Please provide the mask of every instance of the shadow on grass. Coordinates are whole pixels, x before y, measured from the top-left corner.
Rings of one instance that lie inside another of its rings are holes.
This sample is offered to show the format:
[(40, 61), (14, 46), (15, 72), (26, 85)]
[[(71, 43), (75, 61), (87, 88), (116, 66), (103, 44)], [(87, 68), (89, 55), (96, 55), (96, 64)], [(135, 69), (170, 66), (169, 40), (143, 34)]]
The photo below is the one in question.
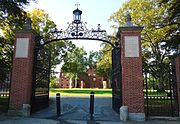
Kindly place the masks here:
[(0, 113), (3, 112), (7, 112), (8, 108), (8, 97), (0, 97)]

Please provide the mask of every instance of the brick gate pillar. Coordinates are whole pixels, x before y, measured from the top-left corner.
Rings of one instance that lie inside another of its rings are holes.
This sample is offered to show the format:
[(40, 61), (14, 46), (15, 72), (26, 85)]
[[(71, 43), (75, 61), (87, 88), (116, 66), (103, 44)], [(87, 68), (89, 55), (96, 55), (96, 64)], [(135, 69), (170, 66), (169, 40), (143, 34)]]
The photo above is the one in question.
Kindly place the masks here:
[(120, 27), (118, 32), (120, 32), (118, 34), (120, 38), (121, 55), (122, 73), (122, 105), (124, 106), (128, 106), (129, 116), (127, 117), (131, 120), (143, 121), (145, 120), (144, 105), (143, 83), (142, 63), (141, 46), (141, 32), (143, 28), (143, 27), (136, 26), (132, 25), (131, 20), (131, 16), (129, 15), (131, 14), (127, 15), (127, 22), (125, 27)]
[(175, 59), (175, 64), (176, 76), (177, 90), (178, 101), (179, 109), (179, 117), (180, 115), (180, 43), (178, 46), (178, 53)]
[(32, 76), (33, 66), (34, 54), (35, 38), (35, 34), (33, 30), (31, 28), (31, 23), (29, 19), (26, 24), (24, 29), (15, 32), (15, 46), (13, 56), (12, 78), (12, 79), (10, 91), (9, 111), (10, 112), (17, 112), (17, 111), (22, 109), (23, 104), (30, 104), (31, 100), (32, 86)]

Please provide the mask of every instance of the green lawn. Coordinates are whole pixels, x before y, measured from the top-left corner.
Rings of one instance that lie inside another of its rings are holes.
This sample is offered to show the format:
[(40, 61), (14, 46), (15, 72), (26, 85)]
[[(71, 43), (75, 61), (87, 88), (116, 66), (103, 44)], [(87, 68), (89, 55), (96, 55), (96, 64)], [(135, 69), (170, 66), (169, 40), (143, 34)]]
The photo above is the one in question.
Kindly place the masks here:
[(95, 96), (102, 97), (112, 97), (112, 89), (95, 89), (83, 88), (85, 89), (77, 88), (68, 89), (56, 88), (51, 88), (50, 91), (50, 96), (53, 96), (57, 94), (55, 93), (60, 93), (62, 97), (63, 96), (83, 96), (81, 97), (86, 96), (90, 96), (90, 93), (92, 90), (95, 94)]

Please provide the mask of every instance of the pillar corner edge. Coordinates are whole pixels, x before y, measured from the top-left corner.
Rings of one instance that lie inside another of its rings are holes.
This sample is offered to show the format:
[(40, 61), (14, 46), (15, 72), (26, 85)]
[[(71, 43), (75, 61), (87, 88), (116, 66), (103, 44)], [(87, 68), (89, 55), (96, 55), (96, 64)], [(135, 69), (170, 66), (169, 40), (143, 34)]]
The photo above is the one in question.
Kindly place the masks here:
[(17, 30), (16, 29), (15, 34), (22, 33), (31, 33), (35, 35), (39, 35), (38, 34), (35, 30), (31, 29), (20, 29), (22, 30)]
[(144, 27), (142, 26), (122, 26), (118, 28), (118, 33), (125, 32), (129, 31), (127, 32), (131, 31), (135, 31), (140, 32), (142, 31)]

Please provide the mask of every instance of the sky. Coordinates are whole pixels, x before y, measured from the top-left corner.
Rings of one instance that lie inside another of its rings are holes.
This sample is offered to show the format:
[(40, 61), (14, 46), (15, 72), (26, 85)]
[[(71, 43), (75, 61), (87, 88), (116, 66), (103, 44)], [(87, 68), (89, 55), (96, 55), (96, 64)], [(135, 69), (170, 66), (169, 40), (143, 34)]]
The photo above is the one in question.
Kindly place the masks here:
[[(47, 13), (48, 13), (51, 20), (54, 21), (57, 26), (58, 30), (62, 29), (65, 30), (68, 26), (68, 22), (72, 23), (73, 19), (73, 15), (72, 11), (76, 9), (77, 7), (74, 5), (78, 3), (77, 2), (80, 4), (78, 8), (81, 10), (82, 11), (81, 20), (82, 21), (87, 23), (86, 27), (90, 30), (91, 29), (97, 29), (97, 25), (101, 23), (101, 29), (105, 29), (107, 31), (108, 35), (110, 35), (115, 31), (109, 27), (114, 23), (108, 21), (109, 17), (115, 12), (119, 10), (119, 9), (126, 0), (37, 0), (37, 2), (31, 2), (29, 6), (26, 7), (27, 10), (30, 11), (34, 8), (38, 8), (42, 9)], [(82, 40), (74, 40), (73, 43), (77, 45), (79, 47), (84, 47), (84, 48), (88, 54), (90, 50), (91, 51), (96, 51), (100, 50), (100, 44), (103, 42), (99, 41), (95, 41), (89, 40), (88, 41)], [(58, 65), (55, 71), (59, 71), (60, 66)]]
[[(111, 24), (108, 20), (108, 19), (111, 15), (119, 9), (126, 0), (37, 0), (37, 2), (31, 2), (29, 6), (26, 7), (28, 11), (30, 11), (34, 8), (38, 8), (42, 9), (47, 13), (48, 13), (51, 20), (54, 21), (57, 26), (59, 30), (61, 29), (65, 30), (68, 26), (68, 22), (72, 23), (73, 19), (73, 15), (72, 11), (78, 8), (74, 5), (78, 3), (81, 5), (78, 7), (82, 12), (81, 20), (84, 22), (87, 22), (87, 25), (86, 25), (88, 29), (96, 29), (98, 24), (101, 24), (101, 29), (105, 29), (110, 36), (113, 32), (115, 30), (110, 28), (110, 27), (112, 25), (112, 21)], [(77, 46), (82, 47), (88, 52), (92, 50), (95, 51), (99, 50), (100, 48), (101, 41), (85, 41), (79, 40), (77, 41), (73, 41)]]

